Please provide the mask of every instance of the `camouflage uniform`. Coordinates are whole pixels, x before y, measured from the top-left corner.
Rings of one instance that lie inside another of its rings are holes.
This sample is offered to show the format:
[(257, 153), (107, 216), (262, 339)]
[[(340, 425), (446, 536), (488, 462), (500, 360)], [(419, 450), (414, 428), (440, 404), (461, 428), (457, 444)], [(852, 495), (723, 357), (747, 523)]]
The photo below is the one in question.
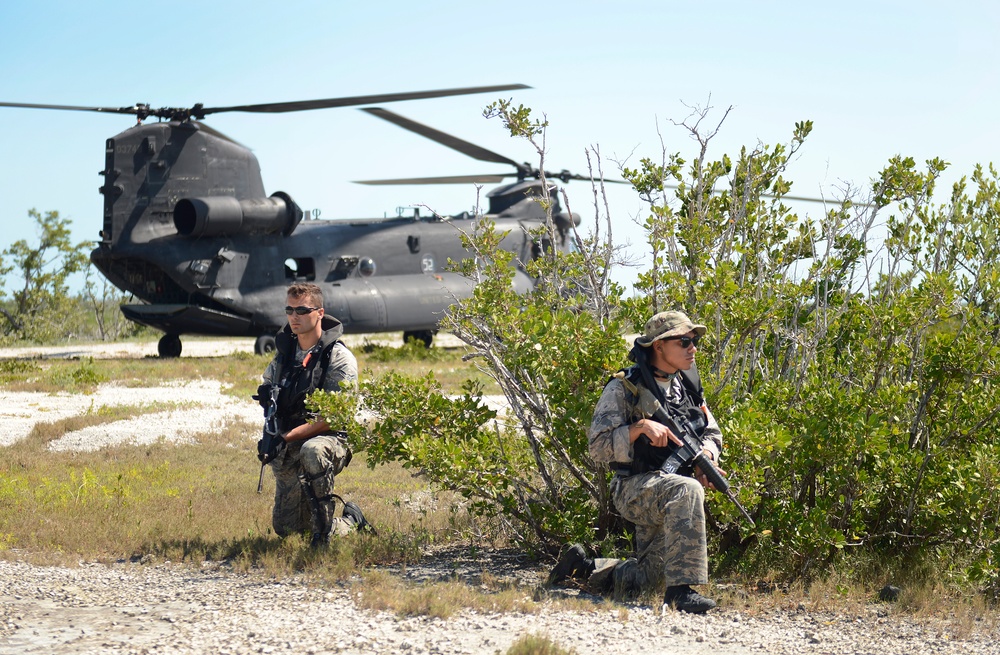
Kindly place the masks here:
[[(695, 478), (652, 471), (638, 474), (617, 473), (611, 484), (612, 499), (618, 512), (627, 520), (636, 524), (636, 557), (623, 560), (601, 558), (595, 560), (595, 570), (588, 580), (591, 587), (603, 592), (614, 590), (616, 596), (627, 597), (665, 586), (704, 584), (708, 582), (708, 568), (704, 508), (704, 488)], [(619, 379), (613, 379), (606, 387), (596, 407), (588, 437), (590, 455), (597, 462), (626, 464), (633, 462), (633, 447), (629, 440), (629, 426), (643, 417), (637, 406), (636, 398)], [(721, 432), (711, 412), (704, 406), (707, 425), (702, 433), (703, 447), (718, 461), (722, 446)], [(659, 382), (669, 403), (679, 401), (687, 391), (679, 375), (667, 382)]]
[[(282, 536), (314, 530), (312, 505), (304, 487), (308, 483), (317, 498), (325, 498), (333, 493), (335, 476), (341, 472), (350, 459), (350, 451), (344, 439), (336, 434), (322, 434), (304, 441), (290, 442), (270, 465), (275, 477), (276, 483), (272, 522), (276, 534)], [(354, 355), (338, 338), (344, 333), (340, 322), (328, 315), (322, 318), (323, 334), (321, 342), (336, 342), (332, 347), (329, 364), (318, 388), (332, 392), (339, 391), (343, 385), (355, 386), (358, 376), (357, 360)], [(352, 520), (332, 516), (324, 517), (332, 524), (331, 534), (342, 536), (351, 531), (356, 524)], [(271, 383), (281, 376), (277, 356), (269, 365), (263, 376), (265, 383)], [(301, 365), (307, 353), (298, 347), (297, 342), (287, 325), (283, 330), (295, 341), (295, 362)], [(279, 427), (284, 433), (287, 429), (281, 426), (279, 417)]]

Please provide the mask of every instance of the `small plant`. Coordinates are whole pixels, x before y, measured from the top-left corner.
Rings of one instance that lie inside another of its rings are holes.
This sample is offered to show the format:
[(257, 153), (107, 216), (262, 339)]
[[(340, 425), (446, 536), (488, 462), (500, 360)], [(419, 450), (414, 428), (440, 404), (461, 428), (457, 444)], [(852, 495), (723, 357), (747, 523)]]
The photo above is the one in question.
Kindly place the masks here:
[(0, 382), (7, 384), (16, 381), (22, 381), (30, 376), (39, 372), (42, 368), (33, 360), (11, 359), (9, 360), (0, 360)]
[(78, 387), (93, 387), (107, 380), (107, 377), (95, 369), (93, 358), (86, 358), (81, 360), (79, 366), (70, 373), (74, 385)]
[(406, 361), (429, 362), (443, 361), (450, 356), (443, 348), (426, 347), (422, 341), (411, 337), (405, 344), (399, 347), (394, 347), (377, 344), (366, 340), (360, 350), (365, 356), (366, 360), (373, 362), (390, 363)]
[(572, 648), (567, 649), (561, 646), (546, 635), (532, 634), (525, 634), (513, 642), (506, 652), (506, 655), (574, 655), (578, 652)]

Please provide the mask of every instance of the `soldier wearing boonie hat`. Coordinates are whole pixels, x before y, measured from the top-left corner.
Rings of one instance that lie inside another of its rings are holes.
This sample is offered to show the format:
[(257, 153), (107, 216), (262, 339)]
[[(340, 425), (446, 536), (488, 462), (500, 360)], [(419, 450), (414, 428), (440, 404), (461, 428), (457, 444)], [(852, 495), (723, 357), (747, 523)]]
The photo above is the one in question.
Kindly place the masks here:
[(596, 461), (607, 463), (615, 473), (611, 486), (612, 501), (622, 517), (636, 525), (636, 557), (623, 560), (605, 558), (589, 559), (581, 545), (573, 544), (563, 552), (548, 581), (552, 585), (570, 576), (587, 580), (587, 585), (600, 592), (613, 592), (618, 597), (630, 597), (665, 586), (664, 603), (678, 610), (702, 614), (717, 604), (693, 590), (690, 586), (709, 583), (704, 508), (704, 488), (709, 484), (696, 469), (689, 475), (652, 470), (639, 458), (637, 462), (634, 444), (641, 436), (660, 449), (677, 440), (665, 425), (643, 416), (633, 390), (641, 385), (649, 389), (671, 415), (684, 417), (701, 438), (703, 451), (717, 463), (722, 447), (722, 433), (704, 402), (704, 394), (693, 362), (698, 342), (708, 328), (691, 320), (684, 312), (675, 310), (657, 313), (646, 322), (643, 333), (636, 338), (630, 356), (636, 365), (622, 371), (608, 382), (596, 407), (588, 435), (590, 456)]
[(680, 311), (665, 311), (655, 315), (646, 322), (644, 329), (644, 334), (637, 337), (635, 344), (644, 347), (650, 346), (654, 341), (682, 335), (693, 332), (699, 337), (703, 336), (707, 330), (706, 326), (693, 323), (687, 315)]

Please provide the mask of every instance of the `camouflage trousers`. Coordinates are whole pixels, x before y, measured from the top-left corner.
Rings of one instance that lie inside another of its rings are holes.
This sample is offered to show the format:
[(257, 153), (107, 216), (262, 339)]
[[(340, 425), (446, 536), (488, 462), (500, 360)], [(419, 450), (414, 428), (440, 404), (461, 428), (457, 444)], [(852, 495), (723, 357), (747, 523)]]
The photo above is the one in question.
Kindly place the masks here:
[(704, 508), (704, 487), (694, 478), (655, 471), (613, 479), (611, 487), (612, 500), (621, 516), (636, 525), (636, 557), (625, 560), (599, 558), (595, 560), (595, 569), (588, 581), (589, 586), (602, 593), (613, 592), (616, 598), (634, 598), (643, 592), (660, 590), (665, 586), (706, 584), (709, 580)]
[[(303, 485), (309, 484), (317, 499), (332, 495), (334, 488), (334, 477), (342, 471), (349, 458), (349, 451), (343, 440), (335, 436), (320, 435), (304, 441), (288, 443), (282, 453), (270, 465), (275, 477), (276, 483), (272, 522), (275, 533), (280, 536), (309, 532), (312, 528), (312, 503)], [(351, 531), (355, 523), (341, 517), (333, 518), (332, 534), (342, 536)]]

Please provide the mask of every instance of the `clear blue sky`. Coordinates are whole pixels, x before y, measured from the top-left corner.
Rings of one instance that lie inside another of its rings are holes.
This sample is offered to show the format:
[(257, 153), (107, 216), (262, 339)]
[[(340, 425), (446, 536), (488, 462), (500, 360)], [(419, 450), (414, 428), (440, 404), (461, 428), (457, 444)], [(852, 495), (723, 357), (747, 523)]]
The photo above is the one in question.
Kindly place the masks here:
[[(816, 128), (790, 172), (796, 194), (815, 195), (845, 181), (864, 186), (893, 154), (950, 161), (949, 181), (995, 159), (1000, 143), (997, 124), (1000, 5), (981, 2), (799, 2), (551, 1), (540, 3), (434, 2), (262, 2), (255, 0), (190, 3), (36, 0), (0, 3), (0, 101), (124, 107), (140, 101), (155, 106), (218, 106), (521, 82), (534, 87), (511, 97), (549, 116), (549, 166), (586, 173), (585, 147), (598, 144), (606, 159), (659, 155), (658, 123), (668, 150), (693, 154), (693, 143), (668, 121), (686, 117), (685, 104), (712, 104), (716, 121), (730, 104), (734, 107), (709, 155), (735, 153), (742, 144), (786, 142), (796, 120), (813, 119)], [(218, 114), (206, 122), (256, 151), (267, 192), (286, 191), (305, 209), (320, 208), (325, 219), (392, 215), (398, 205), (424, 204), (454, 214), (475, 204), (472, 186), (363, 187), (349, 180), (504, 172), (504, 166), (476, 161), (352, 108), (278, 115)], [(77, 240), (96, 239), (101, 225), (101, 177), (104, 140), (130, 126), (129, 116), (0, 108), (0, 191), (3, 226), (0, 248), (33, 235), (27, 210), (56, 210), (72, 219)], [(467, 96), (390, 104), (387, 108), (518, 160), (535, 160), (530, 147), (507, 136), (498, 122), (482, 119), (481, 109), (496, 96)], [(610, 191), (616, 234), (642, 247), (632, 218), (643, 214), (642, 204), (625, 185)], [(573, 210), (591, 219), (590, 194), (586, 183), (569, 185)], [(616, 165), (606, 160), (605, 171), (613, 175)]]

